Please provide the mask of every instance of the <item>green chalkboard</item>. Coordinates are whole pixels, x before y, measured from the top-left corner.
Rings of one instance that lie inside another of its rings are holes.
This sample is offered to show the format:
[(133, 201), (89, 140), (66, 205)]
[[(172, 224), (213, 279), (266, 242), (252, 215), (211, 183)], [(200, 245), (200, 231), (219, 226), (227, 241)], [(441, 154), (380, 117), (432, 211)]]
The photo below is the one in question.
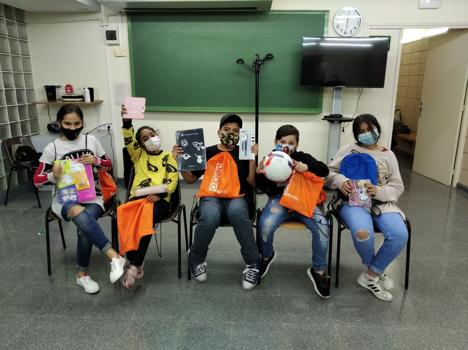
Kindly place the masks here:
[[(129, 15), (129, 41), (133, 96), (147, 97), (147, 111), (239, 112), (254, 112), (254, 73), (249, 67), (257, 52), (263, 57), (267, 53), (274, 54), (274, 59), (262, 66), (260, 77), (260, 112), (277, 113), (321, 113), (323, 91), (319, 88), (305, 87), (300, 85), (301, 40), (302, 36), (323, 36), (327, 18), (327, 12), (307, 11), (273, 11), (268, 13), (234, 14), (228, 13), (192, 14), (194, 13), (133, 15)], [(236, 64), (237, 58), (243, 58), (248, 65)]]

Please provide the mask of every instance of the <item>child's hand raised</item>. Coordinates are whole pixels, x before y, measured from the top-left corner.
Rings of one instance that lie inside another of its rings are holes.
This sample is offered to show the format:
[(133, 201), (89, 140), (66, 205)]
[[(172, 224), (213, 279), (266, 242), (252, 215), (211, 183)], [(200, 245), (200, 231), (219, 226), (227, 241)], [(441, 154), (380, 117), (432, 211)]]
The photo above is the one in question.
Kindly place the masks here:
[(258, 156), (258, 144), (254, 143), (253, 142), (251, 149), (251, 153), (252, 153), (256, 156)]
[(126, 109), (125, 105), (121, 105), (121, 115), (124, 120), (132, 120), (128, 118), (126, 118), (127, 112), (127, 107)]
[(183, 148), (178, 145), (174, 145), (172, 150), (172, 154), (175, 160), (176, 159), (177, 161), (178, 156), (182, 155), (183, 153)]

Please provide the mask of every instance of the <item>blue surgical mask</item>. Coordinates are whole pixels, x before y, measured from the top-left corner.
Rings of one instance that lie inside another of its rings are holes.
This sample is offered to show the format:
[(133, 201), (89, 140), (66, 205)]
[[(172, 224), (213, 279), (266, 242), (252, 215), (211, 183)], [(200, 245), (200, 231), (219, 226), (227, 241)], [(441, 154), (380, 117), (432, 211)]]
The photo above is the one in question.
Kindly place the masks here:
[(359, 134), (358, 137), (359, 144), (360, 143), (364, 145), (371, 145), (376, 144), (379, 138), (379, 133), (377, 129), (374, 129), (371, 133), (371, 131)]
[(287, 144), (277, 143), (274, 150), (276, 151), (280, 151), (284, 152), (288, 154), (292, 154), (294, 151), (295, 147), (291, 145)]

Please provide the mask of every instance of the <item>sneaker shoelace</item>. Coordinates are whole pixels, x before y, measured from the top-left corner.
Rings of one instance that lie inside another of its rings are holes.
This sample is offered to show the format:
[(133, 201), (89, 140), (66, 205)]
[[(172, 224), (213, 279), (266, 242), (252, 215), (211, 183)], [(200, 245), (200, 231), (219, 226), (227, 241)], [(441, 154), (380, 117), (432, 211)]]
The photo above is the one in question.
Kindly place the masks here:
[(257, 281), (259, 272), (259, 269), (255, 268), (246, 268), (243, 272), (244, 276), (244, 280), (248, 281), (249, 282), (254, 283)]
[(206, 263), (202, 263), (202, 264), (197, 265), (194, 270), (194, 274), (197, 275), (199, 275), (205, 273), (205, 269)]

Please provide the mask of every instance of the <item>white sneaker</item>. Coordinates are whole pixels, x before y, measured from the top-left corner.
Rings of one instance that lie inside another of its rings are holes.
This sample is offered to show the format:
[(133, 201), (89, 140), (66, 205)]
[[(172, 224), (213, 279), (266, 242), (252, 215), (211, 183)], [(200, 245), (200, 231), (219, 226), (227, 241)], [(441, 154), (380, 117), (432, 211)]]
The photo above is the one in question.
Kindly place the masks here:
[(364, 288), (368, 290), (374, 294), (374, 296), (383, 301), (391, 301), (393, 297), (391, 293), (390, 293), (382, 286), (380, 282), (379, 277), (371, 278), (368, 277), (366, 272), (362, 272), (364, 273), (361, 273), (357, 280), (358, 284)]
[(117, 258), (113, 258), (110, 263), (111, 269), (110, 275), (109, 275), (111, 283), (115, 283), (122, 276), (124, 272), (124, 267), (126, 263), (126, 259), (124, 257), (120, 256)]
[(388, 275), (384, 274), (381, 274), (379, 277), (379, 282), (383, 287), (384, 289), (389, 290), (393, 289), (395, 286), (395, 285), (392, 279), (389, 278)]
[(99, 292), (100, 289), (98, 283), (92, 280), (90, 276), (85, 276), (81, 277), (76, 277), (76, 284), (84, 289), (85, 292), (89, 294), (93, 294)]

